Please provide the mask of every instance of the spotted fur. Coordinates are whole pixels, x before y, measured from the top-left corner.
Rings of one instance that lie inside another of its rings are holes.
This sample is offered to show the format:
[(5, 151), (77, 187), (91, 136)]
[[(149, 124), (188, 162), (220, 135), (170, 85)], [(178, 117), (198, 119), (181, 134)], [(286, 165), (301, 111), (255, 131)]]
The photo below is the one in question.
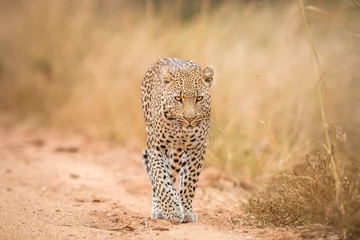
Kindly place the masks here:
[[(193, 212), (192, 205), (196, 190), (200, 173), (203, 165), (206, 149), (206, 138), (210, 125), (210, 89), (213, 79), (214, 71), (210, 66), (203, 69), (193, 61), (185, 61), (174, 58), (165, 58), (159, 60), (146, 72), (141, 87), (142, 103), (146, 127), (147, 147), (143, 153), (144, 164), (152, 186), (152, 218), (161, 218), (176, 222), (192, 222), (197, 221), (197, 215)], [(180, 184), (176, 181), (180, 174)], [(180, 185), (179, 191), (176, 190), (176, 185)]]

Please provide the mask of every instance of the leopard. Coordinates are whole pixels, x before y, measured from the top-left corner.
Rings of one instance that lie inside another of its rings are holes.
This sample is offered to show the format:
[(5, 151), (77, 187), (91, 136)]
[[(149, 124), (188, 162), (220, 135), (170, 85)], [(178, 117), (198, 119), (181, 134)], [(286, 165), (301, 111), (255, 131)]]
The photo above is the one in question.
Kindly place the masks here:
[(214, 71), (213, 66), (206, 66), (203, 70), (197, 63), (192, 60), (185, 61), (178, 58), (163, 58), (157, 60), (146, 72), (143, 78), (141, 86), (141, 98), (143, 114), (145, 122), (146, 142), (146, 147), (143, 152), (143, 163), (152, 187), (152, 219), (163, 219), (175, 223), (197, 222), (198, 218), (192, 207), (207, 148), (206, 142), (210, 127), (211, 106), (210, 89), (213, 83)]

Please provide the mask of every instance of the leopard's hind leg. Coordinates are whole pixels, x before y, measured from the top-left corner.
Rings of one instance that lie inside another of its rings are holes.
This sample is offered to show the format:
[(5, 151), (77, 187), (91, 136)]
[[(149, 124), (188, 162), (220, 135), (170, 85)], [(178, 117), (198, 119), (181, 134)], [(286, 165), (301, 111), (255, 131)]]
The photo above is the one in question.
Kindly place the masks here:
[[(152, 211), (151, 218), (161, 219), (165, 217), (163, 217), (159, 208), (158, 199), (156, 195), (156, 193), (153, 187), (152, 194)], [(149, 160), (148, 155), (148, 151), (146, 147), (143, 151), (143, 160), (144, 166), (148, 176), (151, 183), (152, 185), (152, 178), (151, 173)]]

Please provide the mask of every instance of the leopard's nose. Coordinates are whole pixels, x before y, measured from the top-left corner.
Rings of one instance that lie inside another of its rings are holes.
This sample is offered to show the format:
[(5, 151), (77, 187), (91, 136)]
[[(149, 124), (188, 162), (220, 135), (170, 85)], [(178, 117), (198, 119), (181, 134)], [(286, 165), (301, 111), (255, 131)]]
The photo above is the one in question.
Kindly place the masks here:
[(196, 117), (184, 117), (190, 124), (195, 118)]

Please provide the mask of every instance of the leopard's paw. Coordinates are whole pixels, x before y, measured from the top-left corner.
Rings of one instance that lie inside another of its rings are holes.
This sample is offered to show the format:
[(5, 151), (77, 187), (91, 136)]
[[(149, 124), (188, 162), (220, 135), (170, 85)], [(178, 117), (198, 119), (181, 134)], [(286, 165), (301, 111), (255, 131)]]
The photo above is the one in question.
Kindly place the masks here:
[(161, 210), (159, 209), (153, 209), (152, 211), (151, 218), (154, 219), (164, 219), (164, 216)]
[(196, 222), (198, 219), (197, 215), (196, 214), (196, 213), (191, 210), (186, 210), (184, 216), (183, 222), (185, 223), (190, 222)]

